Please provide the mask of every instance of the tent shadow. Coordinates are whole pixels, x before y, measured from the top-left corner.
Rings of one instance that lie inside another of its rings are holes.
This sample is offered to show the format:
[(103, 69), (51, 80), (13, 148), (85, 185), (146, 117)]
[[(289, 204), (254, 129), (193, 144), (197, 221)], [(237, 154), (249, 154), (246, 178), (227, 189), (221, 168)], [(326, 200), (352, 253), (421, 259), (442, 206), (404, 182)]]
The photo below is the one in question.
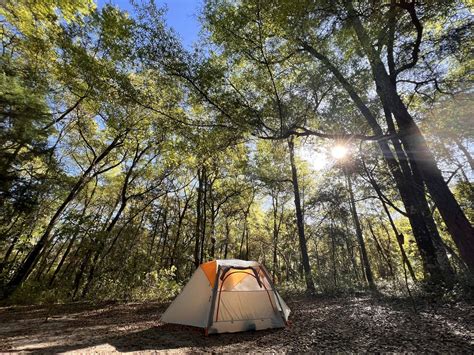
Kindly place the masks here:
[[(251, 344), (263, 337), (281, 331), (281, 329), (273, 329), (257, 331), (252, 331), (236, 333), (227, 333), (205, 336), (203, 329), (194, 327), (170, 324), (162, 324), (140, 331), (127, 333), (120, 335), (99, 337), (91, 340), (80, 341), (74, 344), (64, 344), (47, 347), (32, 347), (25, 349), (27, 352), (40, 354), (49, 353), (59, 353), (71, 351), (80, 351), (83, 349), (108, 344), (114, 347), (116, 351), (123, 352), (156, 351), (171, 351), (175, 350), (188, 351), (216, 351), (212, 349), (236, 345), (232, 350), (237, 351), (246, 346), (252, 346)], [(251, 350), (251, 348), (242, 350)]]
[(120, 336), (110, 340), (109, 342), (116, 350), (121, 352), (155, 350), (173, 350), (180, 349), (185, 350), (206, 351), (208, 347), (210, 352), (215, 347), (224, 347), (237, 344), (242, 345), (242, 342), (259, 340), (257, 339), (281, 330), (279, 329), (273, 329), (258, 331), (252, 331), (236, 333), (227, 333), (204, 336), (204, 329), (186, 326), (170, 324), (163, 324), (145, 330)]

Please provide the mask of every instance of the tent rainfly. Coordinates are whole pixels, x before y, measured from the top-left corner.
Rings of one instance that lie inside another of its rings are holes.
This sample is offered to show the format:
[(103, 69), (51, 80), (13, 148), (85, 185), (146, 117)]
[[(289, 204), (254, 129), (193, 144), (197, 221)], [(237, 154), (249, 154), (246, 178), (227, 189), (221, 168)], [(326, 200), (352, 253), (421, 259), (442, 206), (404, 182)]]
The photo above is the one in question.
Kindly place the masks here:
[(265, 267), (256, 261), (230, 260), (214, 260), (200, 265), (182, 291), (172, 303), (161, 317), (162, 322), (187, 325), (204, 328), (206, 334), (226, 333), (273, 328), (283, 328), (287, 323), (290, 310), (276, 290)]

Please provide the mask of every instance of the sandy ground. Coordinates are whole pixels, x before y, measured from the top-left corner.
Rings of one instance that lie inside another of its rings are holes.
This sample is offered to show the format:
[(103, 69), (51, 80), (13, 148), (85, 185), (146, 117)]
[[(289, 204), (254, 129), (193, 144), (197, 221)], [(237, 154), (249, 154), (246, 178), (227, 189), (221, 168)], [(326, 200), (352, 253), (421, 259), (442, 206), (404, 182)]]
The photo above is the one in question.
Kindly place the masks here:
[(374, 299), (370, 297), (286, 299), (292, 309), (291, 326), (284, 329), (204, 336), (202, 329), (163, 324), (158, 320), (166, 306), (150, 303), (104, 304), (100, 305), (76, 304), (45, 306), (20, 306), (0, 308), (0, 351), (49, 353), (68, 352), (88, 353), (93, 352), (152, 352), (156, 351), (179, 352), (236, 352), (339, 351), (402, 351), (417, 352), (422, 351), (437, 352), (474, 353), (474, 306), (464, 303), (423, 306), (415, 314), (409, 302)]

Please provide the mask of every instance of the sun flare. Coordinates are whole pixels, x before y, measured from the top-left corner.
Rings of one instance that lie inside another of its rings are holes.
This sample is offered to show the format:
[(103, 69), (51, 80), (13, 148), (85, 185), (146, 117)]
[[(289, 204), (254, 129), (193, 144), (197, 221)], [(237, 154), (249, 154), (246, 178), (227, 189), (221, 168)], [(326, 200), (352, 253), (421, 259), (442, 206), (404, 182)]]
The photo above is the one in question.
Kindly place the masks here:
[(331, 155), (336, 159), (342, 159), (346, 157), (348, 153), (348, 151), (347, 147), (341, 145), (337, 145), (333, 147), (331, 151)]

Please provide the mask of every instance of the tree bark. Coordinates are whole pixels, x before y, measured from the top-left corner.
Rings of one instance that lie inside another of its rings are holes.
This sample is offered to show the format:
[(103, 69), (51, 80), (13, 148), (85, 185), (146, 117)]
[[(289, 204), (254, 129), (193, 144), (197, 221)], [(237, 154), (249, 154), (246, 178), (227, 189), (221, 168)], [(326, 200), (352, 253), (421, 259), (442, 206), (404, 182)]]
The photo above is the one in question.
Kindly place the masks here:
[(334, 235), (332, 222), (331, 225), (330, 231), (331, 245), (331, 256), (333, 267), (332, 266), (333, 272), (332, 273), (334, 285), (334, 289), (337, 289), (337, 275), (336, 256), (336, 245)]
[[(349, 244), (349, 240), (346, 238), (345, 239), (345, 243), (348, 255), (350, 259), (352, 267), (354, 274), (355, 279), (358, 283), (360, 280), (357, 262), (355, 257), (354, 254), (353, 246)], [(346, 229), (346, 231), (347, 235), (350, 235), (348, 229)]]
[(355, 202), (352, 186), (351, 177), (344, 167), (344, 173), (346, 176), (347, 183), (349, 194), (351, 210), (352, 215), (357, 237), (359, 244), (361, 252), (362, 260), (364, 267), (366, 278), (370, 288), (374, 290), (376, 289), (370, 264), (366, 248), (358, 215)]
[(371, 223), (368, 223), (369, 230), (375, 242), (377, 248), (382, 258), (387, 265), (388, 269), (389, 267), (390, 275), (395, 278), (395, 272), (394, 274), (393, 268), (389, 255), (389, 251), (384, 250), (376, 235), (374, 231)]
[(197, 195), (196, 210), (196, 220), (195, 235), (194, 258), (194, 264), (196, 269), (200, 266), (200, 249), (201, 229), (202, 209), (201, 211), (202, 203), (202, 199), (203, 179), (202, 168), (199, 168), (197, 173), (198, 181)]
[(205, 249), (206, 236), (207, 220), (207, 214), (206, 207), (207, 203), (208, 187), (208, 177), (206, 167), (203, 167), (202, 173), (203, 175), (203, 184), (204, 190), (202, 194), (202, 198), (203, 200), (202, 204), (201, 223), (201, 234), (200, 239), (201, 237), (200, 250), (200, 255), (199, 259), (201, 265), (203, 262), (205, 257), (204, 253)]
[(0, 277), (2, 277), (4, 267), (8, 264), (8, 259), (9, 261), (10, 256), (13, 251), (16, 244), (19, 239), (19, 235), (16, 235), (13, 239), (10, 245), (5, 254), (3, 260), (0, 264)]
[(390, 110), (384, 106), (384, 111), (389, 131), (393, 136), (392, 141), (403, 173), (406, 179), (412, 187), (413, 200), (416, 205), (416, 209), (410, 213), (419, 215), (419, 219), (424, 221), (426, 230), (426, 234), (430, 236), (435, 250), (436, 257), (444, 282), (450, 283), (454, 275), (454, 272), (449, 262), (444, 245), (440, 236), (431, 212), (426, 198), (424, 184), (418, 170), (417, 165), (410, 152), (405, 153), (399, 139), (396, 135), (396, 131)]
[(314, 294), (315, 290), (307, 248), (307, 243), (305, 235), (304, 226), (304, 222), (303, 213), (301, 205), (299, 186), (298, 181), (298, 177), (294, 154), (294, 146), (293, 137), (288, 138), (288, 144), (289, 150), (291, 167), (292, 175), (292, 179), (297, 225), (300, 249), (302, 257), (303, 267), (304, 268), (307, 291)]
[(177, 228), (176, 234), (173, 246), (172, 254), (170, 264), (173, 266), (176, 258), (177, 248), (181, 236), (181, 232), (184, 218), (190, 202), (191, 200), (191, 196), (186, 198), (185, 204), (182, 211), (180, 211)]
[(230, 234), (230, 229), (228, 219), (226, 216), (225, 227), (225, 240), (224, 255), (224, 259), (227, 259), (228, 253), (228, 249)]
[(460, 140), (461, 139), (455, 138), (454, 141), (456, 145), (459, 149), (465, 156), (469, 164), (472, 171), (474, 171), (474, 160), (468, 149), (464, 146)]
[(419, 128), (398, 94), (396, 87), (386, 70), (384, 64), (375, 50), (372, 46), (371, 41), (357, 14), (353, 8), (351, 2), (346, 2), (346, 6), (349, 13), (350, 22), (363, 49), (370, 63), (376, 86), (377, 93), (383, 103), (393, 114), (398, 124), (400, 138), (407, 151), (411, 154), (410, 159), (414, 161), (454, 241), (460, 252), (461, 256), (468, 266), (470, 271), (474, 273), (474, 229), (464, 213), (447, 185)]
[(389, 222), (394, 232), (402, 257), (402, 261), (404, 262), (408, 269), (411, 277), (414, 282), (418, 281), (417, 280), (417, 279), (411, 264), (406, 254), (405, 250), (403, 246), (404, 237), (403, 234), (399, 233), (392, 218), (387, 206), (381, 197), (379, 196), (380, 199), (383, 206), (383, 208), (389, 220)]
[(282, 221), (283, 213), (283, 206), (282, 211), (280, 218), (278, 220), (279, 196), (278, 197), (279, 191), (273, 191), (272, 194), (273, 219), (273, 259), (272, 276), (272, 280), (275, 284), (277, 279), (278, 273), (278, 243), (280, 226)]
[(84, 206), (82, 210), (81, 214), (78, 220), (78, 225), (74, 233), (67, 246), (65, 251), (60, 260), (48, 284), (50, 288), (53, 284), (55, 279), (62, 267), (73, 246), (75, 241), (80, 233), (80, 226), (83, 222), (86, 211), (95, 193), (97, 185), (97, 178), (95, 184), (90, 196), (85, 198)]

